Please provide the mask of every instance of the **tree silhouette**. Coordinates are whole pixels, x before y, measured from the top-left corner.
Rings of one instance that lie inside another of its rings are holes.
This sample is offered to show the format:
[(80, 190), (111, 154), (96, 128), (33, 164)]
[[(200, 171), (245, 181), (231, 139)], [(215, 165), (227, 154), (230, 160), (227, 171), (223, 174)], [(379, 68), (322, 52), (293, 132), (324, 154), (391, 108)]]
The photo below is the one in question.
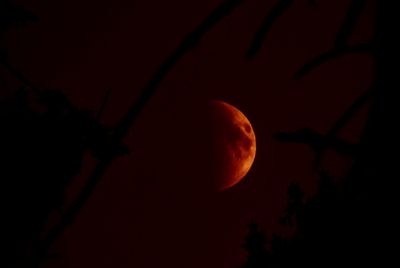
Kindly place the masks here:
[[(275, 136), (279, 141), (303, 143), (312, 147), (316, 152), (316, 169), (319, 173), (319, 187), (316, 195), (302, 203), (298, 202), (293, 210), (293, 198), (289, 196), (288, 207), (281, 222), (285, 224), (295, 221), (297, 230), (291, 239), (271, 252), (269, 257), (274, 261), (263, 267), (339, 267), (346, 266), (355, 267), (392, 265), (399, 262), (392, 248), (392, 242), (398, 239), (393, 237), (397, 223), (393, 213), (397, 204), (396, 199), (398, 189), (394, 185), (393, 176), (398, 177), (397, 159), (395, 155), (398, 150), (395, 144), (399, 134), (393, 123), (397, 117), (398, 102), (393, 93), (399, 82), (396, 74), (398, 70), (398, 58), (394, 56), (399, 44), (394, 38), (395, 23), (399, 19), (394, 6), (388, 1), (377, 1), (377, 18), (374, 38), (371, 44), (350, 48), (347, 43), (361, 14), (366, 2), (354, 0), (351, 4), (335, 42), (332, 51), (306, 64), (297, 74), (298, 78), (324, 63), (345, 53), (362, 52), (373, 53), (376, 75), (371, 89), (357, 99), (344, 113), (325, 136), (310, 129), (289, 133), (279, 133)], [(324, 170), (320, 169), (318, 163), (325, 148), (330, 148), (342, 152), (351, 152), (354, 157), (354, 164), (350, 170), (343, 185), (339, 187), (334, 178)], [(335, 138), (339, 131), (349, 120), (368, 100), (372, 100), (372, 105), (365, 130), (355, 152), (348, 149), (353, 146)], [(284, 239), (277, 237), (277, 244), (281, 245)], [(290, 192), (294, 190), (293, 185), (288, 187)]]
[[(17, 70), (12, 66), (6, 57), (2, 57), (0, 63), (23, 84), (36, 93), (49, 113), (38, 116), (43, 121), (42, 127), (56, 127), (56, 133), (60, 134), (62, 127), (65, 135), (56, 140), (58, 136), (49, 136), (53, 144), (41, 144), (49, 149), (56, 148), (62, 144), (67, 144), (63, 149), (79, 148), (79, 154), (65, 154), (72, 157), (67, 161), (61, 161), (69, 164), (68, 168), (78, 167), (81, 162), (82, 153), (88, 148), (98, 160), (97, 164), (84, 187), (70, 207), (65, 212), (58, 223), (53, 226), (43, 239), (37, 241), (34, 256), (34, 265), (38, 266), (43, 258), (47, 255), (50, 248), (54, 242), (67, 226), (71, 224), (93, 192), (106, 170), (117, 157), (129, 151), (121, 142), (147, 102), (154, 94), (163, 78), (167, 75), (187, 52), (198, 44), (203, 36), (223, 18), (241, 4), (244, 0), (229, 0), (223, 2), (210, 13), (199, 26), (186, 36), (180, 45), (165, 61), (154, 75), (127, 113), (113, 129), (102, 126), (85, 111), (80, 111), (71, 104), (65, 101), (65, 96), (56, 91), (44, 91), (36, 87)], [(57, 170), (63, 172), (65, 177), (71, 178), (71, 174), (66, 171), (64, 166)], [(76, 137), (73, 142), (65, 143), (64, 138), (70, 139)], [(60, 122), (58, 116), (62, 117), (64, 121)], [(101, 116), (101, 108), (97, 117)], [(53, 159), (58, 159), (50, 153)], [(50, 189), (51, 185), (44, 183)], [(18, 117), (13, 120), (18, 121)], [(19, 165), (24, 166), (24, 162)], [(73, 159), (74, 164), (70, 163)], [(79, 134), (75, 133), (77, 129)], [(56, 180), (56, 184), (60, 183)]]
[(267, 243), (265, 235), (259, 228), (259, 227), (255, 222), (251, 222), (248, 227), (248, 234), (244, 243), (243, 247), (248, 253), (248, 257), (246, 263), (240, 267), (245, 268), (259, 268), (264, 267), (268, 262), (268, 252), (266, 249), (266, 243)]
[[(34, 253), (37, 249), (42, 229), (50, 214), (55, 211), (62, 211), (65, 192), (66, 188), (80, 171), (84, 152), (88, 150), (92, 151), (95, 156), (105, 147), (94, 135), (101, 136), (101, 128), (88, 112), (76, 110), (65, 96), (57, 91), (44, 91), (36, 103), (41, 109), (34, 109), (28, 99), (28, 91), (22, 87), (15, 96), (2, 100), (0, 114), (0, 122), (2, 129), (0, 136), (1, 155), (0, 182), (1, 211), (3, 222), (7, 227), (3, 230), (9, 238), (1, 240), (11, 252), (4, 255), (14, 259), (9, 262), (19, 261), (28, 257), (33, 258)], [(15, 243), (15, 248), (8, 246)]]
[(218, 6), (190, 33), (185, 37), (181, 43), (161, 65), (142, 91), (138, 97), (127, 112), (118, 123), (112, 131), (107, 143), (109, 150), (98, 159), (98, 163), (90, 176), (86, 185), (68, 211), (63, 216), (61, 220), (49, 232), (47, 236), (42, 243), (43, 253), (47, 252), (53, 243), (64, 230), (75, 218), (91, 195), (105, 172), (119, 154), (114, 152), (120, 152), (121, 145), (120, 144), (146, 104), (156, 91), (160, 83), (165, 77), (186, 54), (199, 43), (202, 37), (219, 22), (243, 2), (243, 0), (228, 0), (223, 2)]
[(32, 13), (21, 7), (14, 4), (9, 0), (2, 0), (0, 3), (0, 34), (8, 30), (12, 27), (25, 25), (27, 23), (37, 18), (32, 14)]
[(303, 204), (304, 193), (300, 187), (301, 186), (297, 183), (292, 183), (288, 188), (288, 201), (285, 213), (280, 219), (280, 223), (286, 225), (293, 226), (293, 221), (296, 220), (296, 217), (301, 211)]
[[(2, 220), (1, 243), (2, 248), (0, 266), (5, 267), (20, 267), (19, 265), (37, 266), (40, 261), (49, 257), (49, 253), (43, 251), (42, 234), (43, 228), (51, 214), (55, 212), (62, 213), (64, 208), (65, 190), (81, 169), (83, 156), (86, 151), (90, 151), (95, 158), (100, 158), (104, 155), (114, 155), (126, 153), (127, 149), (122, 145), (111, 149), (110, 142), (110, 128), (103, 126), (98, 122), (101, 112), (95, 117), (88, 111), (77, 109), (64, 94), (56, 90), (43, 90), (36, 87), (10, 64), (6, 51), (2, 50), (1, 54), (0, 63), (4, 69), (10, 72), (22, 86), (14, 95), (0, 100), (0, 123), (2, 131), (0, 133), (0, 196), (1, 200), (0, 211)], [(7, 1), (1, 1), (0, 18), (0, 34), (15, 26), (22, 25), (35, 17), (21, 8), (13, 5)]]
[[(308, 128), (290, 133), (277, 133), (276, 138), (283, 142), (296, 142), (311, 146), (316, 153), (315, 167), (320, 173), (320, 182), (318, 194), (306, 202), (299, 185), (294, 184), (288, 187), (288, 206), (281, 220), (283, 224), (295, 225), (297, 230), (292, 239), (288, 240), (275, 235), (270, 242), (270, 251), (266, 250), (267, 241), (263, 233), (255, 223), (250, 223), (248, 236), (244, 246), (249, 254), (245, 267), (334, 267), (346, 265), (359, 266), (369, 264), (371, 260), (378, 257), (379, 247), (383, 248), (385, 242), (375, 230), (383, 230), (386, 226), (379, 221), (389, 222), (396, 210), (394, 199), (396, 191), (390, 179), (398, 175), (396, 161), (388, 156), (387, 149), (392, 153), (399, 152), (392, 146), (399, 133), (393, 130), (397, 100), (391, 94), (393, 88), (398, 88), (397, 69), (388, 67), (390, 63), (398, 65), (393, 55), (399, 46), (393, 39), (393, 20), (398, 17), (388, 0), (378, 2), (377, 32), (374, 41), (350, 46), (348, 41), (367, 1), (353, 0), (350, 5), (331, 50), (306, 63), (294, 76), (298, 80), (321, 65), (348, 53), (372, 53), (376, 60), (376, 78), (371, 90), (367, 91), (350, 106), (325, 135)], [(2, 244), (6, 249), (1, 256), (3, 267), (16, 267), (26, 261), (38, 266), (41, 260), (47, 256), (52, 245), (68, 225), (72, 223), (95, 189), (104, 173), (117, 157), (129, 152), (128, 148), (121, 142), (164, 78), (193, 47), (197, 46), (204, 35), (241, 4), (244, 0), (226, 0), (214, 9), (181, 43), (161, 65), (129, 110), (112, 129), (99, 123), (102, 107), (97, 116), (77, 108), (59, 91), (45, 91), (36, 87), (12, 66), (4, 50), (0, 50), (0, 62), (24, 87), (15, 96), (0, 103), (0, 124), (5, 131), (0, 132), (1, 156), (5, 161), (1, 163), (1, 210), (3, 222), (6, 227), (2, 229)], [(80, 170), (83, 154), (89, 150), (98, 162), (87, 183), (73, 203), (44, 237), (39, 236), (50, 213), (62, 207), (66, 187)], [(318, 167), (326, 148), (354, 156), (355, 163), (342, 190), (337, 188), (332, 177)], [(355, 145), (337, 138), (337, 134), (355, 113), (371, 98), (372, 107), (364, 134), (360, 144)], [(294, 1), (279, 0), (267, 14), (250, 45), (246, 57), (251, 60), (259, 53), (274, 22), (290, 8)], [(31, 14), (7, 1), (0, 1), (0, 35), (14, 26), (23, 24), (35, 18)], [(26, 88), (34, 92), (40, 111), (31, 106)], [(310, 7), (317, 5), (316, 1), (309, 0)], [(386, 237), (390, 235), (389, 228), (383, 231)], [(376, 185), (378, 179), (383, 181)]]

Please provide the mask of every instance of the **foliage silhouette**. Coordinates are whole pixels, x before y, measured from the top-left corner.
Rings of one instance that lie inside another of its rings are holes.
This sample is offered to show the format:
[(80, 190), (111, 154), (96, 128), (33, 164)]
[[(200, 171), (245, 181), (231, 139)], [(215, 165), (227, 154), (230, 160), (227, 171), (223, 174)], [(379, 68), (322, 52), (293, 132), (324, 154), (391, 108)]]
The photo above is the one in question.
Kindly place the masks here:
[(42, 251), (44, 243), (41, 236), (43, 227), (51, 213), (63, 210), (63, 204), (66, 188), (80, 171), (84, 153), (89, 150), (95, 158), (100, 159), (113, 153), (120, 154), (126, 153), (126, 148), (122, 145), (116, 149), (120, 151), (110, 151), (110, 139), (109, 129), (99, 123), (88, 111), (76, 109), (64, 94), (58, 91), (51, 90), (45, 91), (35, 100), (28, 100), (28, 91), (23, 88), (18, 91), (16, 95), (3, 100), (0, 104), (0, 124), (2, 128), (0, 135), (1, 159), (5, 159), (0, 163), (1, 203), (2, 218), (7, 227), (4, 231), (8, 238), (2, 241), (3, 245), (16, 244), (16, 248), (8, 247), (13, 253), (7, 253), (6, 256), (13, 257), (10, 263), (24, 259), (36, 262), (38, 258), (46, 257), (47, 253)]
[[(5, 56), (1, 58), (1, 64), (22, 83), (30, 89), (35, 91), (47, 111), (43, 115), (30, 111), (32, 119), (28, 123), (38, 129), (51, 136), (40, 143), (31, 138), (30, 142), (35, 143), (38, 147), (56, 150), (59, 145), (64, 143), (66, 149), (80, 148), (75, 152), (65, 152), (59, 148), (56, 152), (47, 153), (41, 149), (41, 154), (52, 156), (52, 160), (56, 162), (61, 159), (55, 157), (54, 153), (62, 154), (67, 158), (60, 161), (75, 171), (69, 174), (64, 167), (60, 167), (56, 170), (62, 175), (64, 180), (69, 182), (79, 169), (83, 153), (88, 148), (98, 160), (97, 165), (89, 178), (87, 183), (71, 206), (63, 215), (60, 221), (53, 226), (43, 239), (35, 238), (34, 262), (35, 267), (39, 265), (42, 258), (46, 256), (52, 244), (64, 230), (74, 219), (93, 192), (104, 172), (113, 161), (117, 157), (128, 152), (127, 147), (121, 144), (120, 140), (124, 137), (144, 106), (154, 93), (162, 80), (187, 52), (198, 44), (202, 36), (218, 23), (221, 19), (234, 10), (244, 0), (229, 0), (223, 2), (207, 16), (201, 24), (183, 40), (181, 44), (167, 59), (158, 70), (127, 113), (121, 120), (114, 129), (107, 128), (97, 123), (88, 112), (80, 111), (67, 101), (61, 93), (56, 91), (44, 92), (33, 85), (19, 72), (13, 68)], [(61, 203), (65, 185), (59, 182), (56, 174), (52, 174), (54, 187), (59, 187), (60, 192), (52, 191)], [(47, 209), (40, 218), (42, 223), (54, 207)], [(42, 183), (42, 187), (52, 188), (51, 183), (47, 181), (47, 177), (42, 176), (46, 181)], [(41, 172), (46, 161), (42, 160), (42, 166), (36, 166), (37, 172)], [(107, 97), (107, 96), (97, 116), (100, 119)], [(21, 118), (13, 116), (11, 121), (19, 122)], [(36, 119), (45, 121), (38, 127)], [(54, 127), (58, 128), (56, 132), (60, 137), (52, 133)], [(69, 143), (63, 139), (77, 138)], [(29, 163), (19, 162), (18, 165), (24, 166)], [(9, 216), (11, 222), (19, 220)], [(12, 133), (19, 130), (9, 128)], [(29, 150), (25, 145), (21, 150)], [(41, 174), (29, 174), (35, 177)], [(54, 204), (53, 200), (48, 200), (50, 204)], [(35, 156), (32, 151), (30, 157)], [(48, 140), (53, 142), (47, 145)], [(20, 174), (18, 177), (27, 177)], [(37, 237), (38, 230), (34, 233)]]
[(29, 103), (27, 90), (21, 89), (16, 96), (3, 100), (1, 104), (0, 121), (3, 130), (0, 135), (1, 153), (1, 210), (3, 222), (8, 227), (2, 230), (8, 238), (1, 241), (11, 252), (4, 255), (3, 259), (11, 263), (22, 259), (24, 250), (30, 250), (29, 255), (32, 255), (39, 241), (41, 231), (50, 213), (62, 209), (65, 189), (75, 176), (80, 171), (82, 159), (85, 148), (85, 142), (83, 134), (87, 125), (87, 115), (83, 112), (76, 112), (71, 110), (69, 101), (62, 95), (55, 92), (45, 92), (37, 105), (41, 105), (42, 111), (35, 110)]
[(295, 215), (299, 214), (301, 208), (303, 204), (304, 193), (298, 183), (293, 183), (289, 185), (287, 194), (288, 196), (288, 201), (287, 206), (285, 212), (285, 214), (281, 217), (279, 222), (284, 225), (294, 226), (292, 225), (294, 225), (293, 221), (295, 220)]
[[(269, 250), (265, 252), (263, 258), (268, 259), (267, 263), (256, 262), (243, 267), (336, 267), (351, 264), (358, 266), (367, 264), (371, 260), (366, 258), (364, 254), (369, 254), (373, 257), (374, 246), (368, 243), (370, 238), (367, 234), (374, 223), (371, 219), (369, 208), (370, 202), (356, 200), (354, 196), (345, 199), (342, 190), (338, 188), (333, 177), (323, 170), (320, 172), (319, 189), (316, 195), (305, 202), (300, 201), (300, 194), (296, 202), (290, 201), (283, 218), (290, 218), (290, 223), (286, 220), (280, 223), (284, 225), (295, 222), (296, 233), (289, 239), (274, 235), (268, 245)], [(249, 256), (253, 255), (256, 249), (246, 247)], [(289, 189), (289, 193), (294, 189), (301, 194), (301, 189), (292, 185)], [(288, 199), (293, 200), (289, 194)]]
[(265, 246), (267, 242), (264, 233), (260, 230), (258, 226), (254, 221), (249, 224), (248, 231), (249, 229), (243, 248), (247, 250), (248, 254), (247, 262), (241, 267), (244, 268), (249, 268), (264, 267), (268, 262), (268, 253)]
[(14, 4), (9, 0), (3, 0), (1, 1), (0, 2), (0, 34), (10, 29), (11, 27), (22, 26), (36, 19), (36, 16), (35, 16), (30, 12), (25, 9)]
[[(78, 110), (61, 92), (39, 90), (10, 65), (5, 52), (1, 51), (1, 64), (22, 83), (35, 91), (40, 111), (33, 108), (26, 89), (22, 88), (16, 95), (0, 104), (0, 124), (5, 131), (0, 132), (1, 158), (6, 160), (1, 163), (1, 210), (3, 222), (6, 227), (2, 229), (2, 244), (6, 250), (1, 253), (3, 267), (15, 267), (22, 262), (36, 262), (47, 255), (52, 244), (75, 218), (92, 193), (105, 171), (115, 158), (129, 152), (127, 147), (121, 142), (145, 105), (154, 94), (162, 80), (187, 53), (200, 42), (201, 38), (214, 26), (244, 1), (230, 0), (222, 3), (194, 30), (190, 33), (160, 67), (135, 102), (113, 130), (97, 122), (101, 116), (108, 94), (97, 116), (93, 116), (87, 111)], [(322, 267), (341, 267), (347, 257), (346, 265), (366, 265), (374, 257), (380, 242), (379, 234), (369, 232), (375, 228), (384, 228), (379, 222), (383, 217), (378, 217), (377, 197), (371, 197), (374, 189), (372, 181), (378, 177), (378, 170), (388, 166), (372, 155), (383, 155), (378, 142), (382, 142), (382, 135), (376, 133), (379, 125), (386, 127), (379, 119), (393, 111), (381, 108), (389, 101), (374, 91), (374, 111), (361, 144), (353, 145), (337, 138), (338, 131), (372, 95), (370, 90), (354, 102), (325, 136), (307, 128), (295, 133), (279, 133), (275, 136), (282, 141), (309, 144), (320, 156), (327, 147), (356, 157), (356, 162), (344, 188), (338, 188), (333, 177), (321, 169), (318, 194), (309, 200), (304, 200), (304, 195), (299, 185), (293, 183), (288, 190), (288, 205), (281, 219), (281, 224), (296, 226), (297, 232), (290, 240), (274, 235), (269, 243), (255, 222), (249, 225), (249, 235), (244, 247), (249, 253), (249, 259), (243, 267), (291, 267), (295, 266)], [(381, 44), (376, 50), (370, 43), (349, 47), (347, 42), (366, 2), (354, 0), (350, 7), (335, 43), (333, 50), (316, 58), (299, 70), (296, 77), (301, 77), (325, 62), (348, 53), (373, 52), (387, 57), (388, 53), (383, 51)], [(40, 235), (42, 228), (50, 213), (62, 209), (66, 187), (81, 169), (83, 153), (90, 150), (98, 162), (85, 187), (73, 204), (43, 240)], [(273, 22), (290, 7), (293, 1), (280, 0), (271, 11), (256, 34), (247, 56), (252, 58), (258, 53)], [(11, 27), (28, 21), (35, 17), (3, 0), (0, 4), (0, 34)], [(395, 80), (386, 73), (380, 70), (374, 90)], [(379, 198), (383, 196), (387, 187), (381, 186)], [(371, 166), (367, 177), (365, 166)], [(366, 178), (366, 183), (359, 181)], [(315, 4), (315, 0), (308, 3)]]
[[(26, 86), (20, 88), (15, 95), (2, 99), (0, 105), (0, 124), (2, 128), (0, 135), (0, 158), (5, 160), (0, 163), (1, 205), (2, 221), (5, 227), (1, 233), (2, 238), (1, 245), (5, 250), (1, 254), (1, 267), (19, 267), (18, 265), (29, 265), (38, 266), (43, 258), (49, 258), (48, 252), (43, 250), (42, 234), (44, 225), (51, 214), (55, 212), (62, 213), (65, 189), (79, 172), (81, 168), (83, 155), (86, 151), (90, 151), (94, 157), (101, 158), (105, 155), (127, 153), (126, 146), (120, 145), (111, 153), (110, 140), (110, 129), (102, 125), (87, 111), (77, 109), (62, 92), (54, 90), (42, 90), (36, 87), (18, 71), (11, 66), (7, 58), (7, 54), (3, 49), (1, 61), (2, 67), (15, 77), (17, 81)], [(11, 27), (21, 25), (34, 17), (22, 9), (2, 0), (0, 14), (1, 29), (3, 33)], [(99, 117), (104, 106), (103, 104), (97, 117)]]
[[(393, 20), (398, 20), (397, 12), (389, 1), (377, 1), (378, 10), (374, 40), (364, 49), (374, 55), (376, 76), (371, 89), (358, 98), (337, 121), (325, 137), (310, 129), (292, 133), (279, 133), (275, 136), (282, 141), (298, 142), (308, 144), (318, 148), (315, 144), (325, 148), (332, 145), (326, 140), (332, 140), (355, 113), (371, 98), (372, 103), (366, 127), (357, 149), (358, 153), (354, 155), (354, 163), (344, 181), (340, 183), (324, 170), (319, 169), (319, 187), (316, 195), (301, 203), (300, 198), (293, 209), (293, 197), (288, 196), (288, 206), (281, 221), (283, 225), (295, 223), (296, 231), (289, 240), (274, 236), (276, 246), (270, 246), (268, 264), (262, 267), (337, 267), (392, 266), (399, 261), (393, 249), (394, 235), (397, 229), (398, 223), (393, 213), (396, 209), (398, 188), (394, 186), (393, 176), (398, 177), (397, 158), (398, 147), (395, 143), (399, 134), (393, 123), (398, 117), (398, 105), (394, 95), (399, 83), (397, 75), (398, 67), (398, 58), (394, 56), (399, 44), (393, 34), (396, 28)], [(300, 70), (299, 74), (303, 75), (317, 66), (340, 55), (339, 51), (352, 51), (346, 45), (366, 1), (353, 1), (340, 32), (336, 40), (334, 49), (330, 56), (324, 56)], [(293, 185), (289, 187), (289, 193), (294, 190)]]
[[(12, 28), (24, 26), (30, 22), (34, 21), (38, 18), (34, 14), (21, 7), (16, 5), (10, 0), (2, 0), (0, 3), (0, 41), (1, 43), (4, 34)], [(38, 91), (36, 87), (32, 85), (18, 72), (9, 65), (8, 61), (8, 57), (7, 53), (5, 49), (1, 47), (2, 44), (0, 43), (0, 64), (19, 79), (22, 82), (27, 85), (33, 90)]]

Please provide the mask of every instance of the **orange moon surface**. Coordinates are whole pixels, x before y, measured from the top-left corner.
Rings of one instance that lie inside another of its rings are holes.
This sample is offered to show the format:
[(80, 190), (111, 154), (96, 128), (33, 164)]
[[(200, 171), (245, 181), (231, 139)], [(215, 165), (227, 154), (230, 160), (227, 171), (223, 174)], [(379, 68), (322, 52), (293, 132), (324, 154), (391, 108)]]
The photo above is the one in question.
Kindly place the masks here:
[(235, 107), (225, 102), (213, 100), (211, 103), (211, 112), (213, 123), (215, 157), (214, 162), (217, 172), (216, 179), (216, 186), (219, 191), (225, 190), (235, 185), (243, 179), (249, 171), (254, 161), (256, 153), (256, 138), (251, 123), (241, 111)]

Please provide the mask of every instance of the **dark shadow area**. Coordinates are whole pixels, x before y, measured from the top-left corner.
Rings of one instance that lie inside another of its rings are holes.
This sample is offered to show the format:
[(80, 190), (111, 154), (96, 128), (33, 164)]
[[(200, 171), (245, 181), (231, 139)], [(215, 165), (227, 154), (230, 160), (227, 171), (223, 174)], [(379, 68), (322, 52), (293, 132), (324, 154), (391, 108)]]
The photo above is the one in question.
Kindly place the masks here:
[(317, 195), (308, 200), (303, 200), (303, 194), (299, 185), (295, 184), (288, 187), (288, 202), (286, 210), (279, 223), (283, 225), (295, 226), (296, 230), (294, 235), (289, 238), (275, 235), (266, 240), (262, 231), (254, 232), (254, 227), (250, 226), (247, 240), (257, 241), (262, 239), (265, 243), (258, 243), (249, 248), (246, 243), (245, 248), (248, 252), (248, 261), (241, 267), (340, 267), (349, 265), (351, 267), (360, 267), (381, 261), (378, 251), (382, 245), (376, 243), (381, 239), (378, 227), (381, 223), (381, 219), (374, 216), (374, 203), (367, 197), (354, 194), (347, 195), (336, 185), (334, 177), (321, 170)]
[[(43, 90), (36, 87), (10, 64), (6, 51), (0, 47), (0, 67), (22, 86), (14, 95), (2, 99), (0, 105), (0, 126), (2, 130), (0, 136), (1, 159), (6, 159), (0, 163), (1, 193), (1, 209), (3, 224), (1, 246), (5, 249), (1, 254), (0, 267), (39, 267), (42, 261), (49, 257), (48, 252), (54, 242), (73, 221), (95, 189), (105, 171), (118, 156), (128, 153), (128, 148), (121, 142), (145, 105), (154, 94), (160, 83), (188, 51), (197, 45), (202, 37), (221, 20), (241, 4), (244, 0), (229, 0), (221, 3), (190, 33), (162, 64), (125, 115), (114, 128), (105, 127), (99, 123), (109, 92), (105, 95), (105, 100), (96, 116), (87, 111), (81, 110), (74, 106), (62, 92), (55, 90)], [(80, 171), (85, 152), (91, 152), (97, 163), (83, 188), (69, 208), (62, 210), (66, 188)], [(22, 26), (36, 17), (32, 14), (10, 1), (0, 1), (0, 35), (14, 27)], [(57, 210), (61, 212), (61, 219), (43, 235), (43, 228), (50, 215)]]
[[(47, 238), (43, 238), (43, 229), (50, 215), (55, 212), (64, 213), (63, 206), (67, 187), (81, 170), (84, 153), (90, 151), (94, 158), (98, 159), (111, 154), (110, 128), (103, 126), (99, 122), (101, 110), (96, 118), (88, 111), (77, 109), (61, 91), (55, 90), (41, 90), (34, 86), (21, 74), (10, 66), (6, 51), (2, 49), (0, 60), (2, 75), (9, 80), (14, 80), (18, 88), (5, 88), (7, 84), (1, 84), (0, 92), (15, 92), (11, 94), (2, 94), (0, 101), (0, 191), (1, 205), (0, 209), (2, 225), (1, 232), (1, 248), (0, 267), (37, 267), (41, 261), (47, 258)], [(34, 15), (10, 1), (0, 1), (0, 36), (15, 27), (19, 27), (34, 19)], [(126, 148), (119, 147), (120, 151), (111, 153), (126, 153)]]
[(29, 104), (26, 90), (21, 89), (16, 95), (2, 101), (0, 116), (1, 132), (0, 136), (1, 156), (1, 210), (4, 235), (5, 239), (2, 239), (3, 249), (7, 249), (2, 259), (8, 264), (21, 261), (34, 255), (42, 228), (51, 212), (62, 209), (65, 189), (80, 169), (85, 146), (85, 141), (82, 134), (86, 125), (86, 115), (70, 111), (68, 100), (62, 95), (55, 91), (49, 91), (42, 95), (43, 111), (39, 112), (34, 110)]
[[(366, 93), (355, 101), (326, 135), (322, 135), (311, 129), (304, 129), (296, 132), (275, 134), (280, 142), (292, 142), (306, 144), (316, 151), (317, 158), (321, 158), (321, 152), (328, 148), (353, 156), (354, 162), (344, 182), (339, 184), (335, 178), (316, 165), (316, 170), (319, 174), (319, 184), (317, 194), (308, 200), (304, 200), (301, 188), (298, 184), (289, 185), (287, 208), (279, 222), (283, 225), (295, 227), (295, 233), (289, 237), (272, 236), (266, 239), (264, 234), (254, 223), (250, 225), (244, 249), (248, 252), (248, 261), (241, 267), (376, 267), (397, 266), (396, 247), (398, 224), (396, 213), (398, 189), (395, 185), (398, 177), (398, 145), (398, 129), (393, 122), (397, 121), (397, 100), (393, 99), (399, 83), (395, 74), (398, 70), (398, 57), (394, 57), (398, 41), (394, 40), (393, 32), (396, 28), (394, 21), (399, 21), (393, 6), (387, 1), (378, 1), (375, 34), (372, 46), (368, 48), (375, 60), (375, 79), (372, 86), (373, 90)], [(336, 134), (364, 103), (368, 99), (372, 99), (372, 107), (369, 113), (368, 120), (361, 139), (357, 145), (352, 145), (336, 138)], [(346, 43), (361, 13), (366, 1), (353, 1), (338, 35), (336, 39), (334, 51), (345, 49)], [(299, 72), (304, 74), (331, 58), (326, 56), (305, 67)], [(248, 247), (249, 241), (263, 241), (257, 243), (253, 242), (252, 247)], [(333, 58), (340, 56), (340, 53), (333, 54)]]
[[(55, 212), (65, 213), (63, 207), (66, 189), (75, 177), (81, 170), (84, 153), (89, 151), (93, 157), (98, 159), (115, 152), (110, 150), (109, 128), (100, 124), (89, 111), (76, 109), (64, 94), (59, 91), (53, 90), (42, 91), (40, 95), (34, 94), (29, 94), (29, 90), (22, 87), (14, 95), (1, 99), (0, 105), (0, 152), (2, 160), (0, 164), (0, 188), (2, 228), (2, 257), (3, 267), (15, 267), (19, 263), (32, 263), (46, 257), (48, 235), (43, 239), (43, 228), (51, 214)], [(118, 154), (126, 153), (122, 147)], [(71, 221), (64, 224), (69, 225)]]
[[(281, 225), (296, 229), (294, 235), (288, 238), (275, 235), (267, 237), (255, 221), (249, 224), (248, 235), (243, 247), (248, 253), (248, 259), (242, 267), (358, 267), (375, 265), (384, 268), (389, 260), (389, 242), (395, 229), (396, 205), (398, 191), (394, 184), (398, 177), (397, 150), (394, 145), (398, 138), (397, 121), (398, 100), (391, 93), (398, 90), (398, 63), (393, 56), (399, 45), (394, 38), (394, 22), (399, 19), (389, 4), (378, 5), (377, 33), (372, 43), (349, 47), (347, 43), (365, 5), (365, 1), (354, 0), (349, 8), (331, 51), (305, 64), (296, 75), (300, 78), (324, 63), (348, 53), (372, 53), (376, 63), (376, 77), (372, 88), (353, 102), (327, 133), (323, 134), (309, 128), (289, 133), (277, 133), (275, 137), (280, 142), (300, 143), (311, 147), (315, 153), (314, 167), (319, 176), (318, 194), (307, 200), (300, 184), (293, 183), (287, 189), (287, 207), (279, 221)], [(99, 123), (109, 92), (97, 115), (78, 108), (60, 91), (39, 89), (34, 86), (9, 64), (6, 51), (0, 49), (0, 67), (10, 74), (20, 86), (15, 93), (0, 100), (0, 211), (2, 220), (0, 266), (8, 268), (15, 267), (39, 267), (42, 260), (51, 257), (47, 255), (52, 244), (74, 219), (91, 195), (105, 171), (117, 157), (129, 153), (128, 149), (121, 141), (165, 77), (188, 52), (200, 42), (202, 37), (240, 5), (242, 0), (224, 1), (205, 18), (179, 45), (160, 66), (141, 92), (127, 113), (113, 129)], [(340, 130), (369, 99), (373, 103), (363, 137), (358, 144), (352, 144), (337, 137)], [(354, 163), (343, 185), (339, 185), (334, 177), (325, 170), (321, 169), (319, 163), (328, 149), (353, 157)], [(66, 189), (81, 170), (85, 152), (89, 152), (99, 162), (78, 197), (68, 209), (63, 209)], [(256, 33), (246, 56), (251, 59), (258, 54), (273, 23), (290, 8), (294, 1), (280, 0), (271, 10)], [(0, 35), (13, 27), (21, 26), (35, 18), (31, 13), (6, 1), (0, 1)], [(59, 211), (63, 216), (48, 233), (43, 234), (43, 228), (52, 213)], [(308, 1), (311, 6), (317, 6), (317, 1)]]

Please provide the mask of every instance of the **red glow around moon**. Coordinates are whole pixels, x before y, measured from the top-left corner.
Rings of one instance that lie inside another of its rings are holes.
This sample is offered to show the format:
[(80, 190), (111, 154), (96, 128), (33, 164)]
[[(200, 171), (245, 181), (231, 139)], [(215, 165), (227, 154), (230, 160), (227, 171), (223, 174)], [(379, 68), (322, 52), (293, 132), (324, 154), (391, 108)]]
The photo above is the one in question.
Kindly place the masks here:
[(242, 180), (251, 168), (255, 157), (256, 149), (256, 140), (254, 132), (250, 122), (242, 112), (230, 104), (220, 101), (211, 101), (211, 115), (212, 115), (215, 134), (215, 162), (217, 173), (216, 181), (218, 190), (224, 190), (233, 186)]

